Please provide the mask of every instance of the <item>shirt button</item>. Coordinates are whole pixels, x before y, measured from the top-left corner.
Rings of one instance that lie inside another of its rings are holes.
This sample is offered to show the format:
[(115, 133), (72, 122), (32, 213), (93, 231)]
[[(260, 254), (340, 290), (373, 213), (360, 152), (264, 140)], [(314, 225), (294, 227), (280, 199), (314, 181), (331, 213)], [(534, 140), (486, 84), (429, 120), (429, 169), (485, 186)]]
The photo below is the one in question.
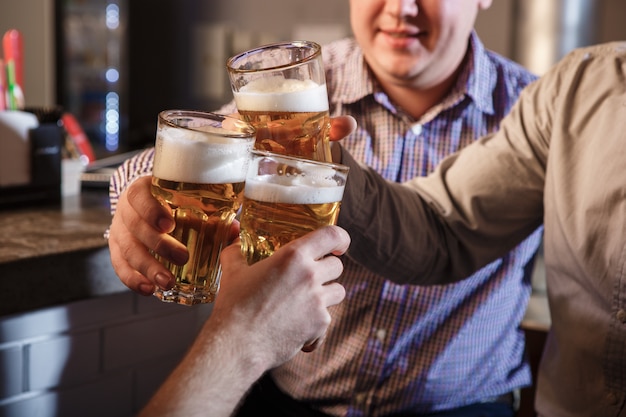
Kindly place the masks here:
[(416, 135), (420, 135), (422, 132), (423, 128), (421, 124), (419, 123), (417, 123), (411, 126), (411, 131)]
[(386, 330), (384, 329), (378, 329), (377, 331), (376, 329), (375, 336), (376, 338), (379, 342), (384, 343), (386, 336)]
[(355, 396), (355, 401), (358, 407), (362, 407), (361, 408), (365, 406), (367, 401), (367, 393), (363, 392), (359, 393), (358, 392)]
[(616, 316), (617, 320), (618, 320), (623, 323), (626, 323), (626, 310), (622, 309), (621, 309), (617, 312)]
[(607, 394), (606, 399), (609, 405), (616, 405), (618, 401), (618, 397), (617, 396), (614, 392), (611, 392)]

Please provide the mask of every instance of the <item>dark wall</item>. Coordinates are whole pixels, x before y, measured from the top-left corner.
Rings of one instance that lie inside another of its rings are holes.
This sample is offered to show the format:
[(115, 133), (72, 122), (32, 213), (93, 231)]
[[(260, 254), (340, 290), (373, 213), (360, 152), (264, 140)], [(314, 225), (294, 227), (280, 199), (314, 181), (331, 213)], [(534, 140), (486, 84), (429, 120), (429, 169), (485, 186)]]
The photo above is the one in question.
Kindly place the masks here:
[[(205, 70), (194, 67), (198, 62), (198, 51), (194, 52), (194, 31), (201, 26), (224, 25), (231, 31), (271, 35), (277, 38), (290, 38), (295, 25), (337, 23), (349, 25), (347, 0), (320, 0), (323, 4), (305, 0), (160, 0), (128, 0), (129, 14), (129, 63), (130, 67), (129, 86), (129, 140), (131, 148), (153, 143), (158, 111), (170, 108), (214, 110), (229, 100), (230, 94), (224, 94), (221, 98), (199, 93), (198, 73)], [(252, 43), (263, 42), (263, 37), (257, 37)], [(208, 82), (224, 82), (218, 80)]]
[(131, 146), (140, 147), (144, 144), (153, 144), (158, 112), (170, 108), (196, 108), (203, 107), (203, 103), (194, 102), (190, 94), (192, 88), (191, 81), (192, 44), (191, 29), (199, 18), (198, 7), (200, 2), (192, 0), (132, 0), (128, 2), (129, 12), (129, 23), (128, 27), (129, 41), (129, 132)]

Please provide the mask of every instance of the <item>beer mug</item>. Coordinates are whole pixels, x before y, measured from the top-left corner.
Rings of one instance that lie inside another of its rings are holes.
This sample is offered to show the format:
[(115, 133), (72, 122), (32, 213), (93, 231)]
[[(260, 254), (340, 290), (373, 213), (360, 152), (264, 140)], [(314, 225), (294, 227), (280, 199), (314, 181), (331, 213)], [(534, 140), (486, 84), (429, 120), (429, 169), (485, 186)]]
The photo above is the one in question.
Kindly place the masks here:
[(240, 219), (241, 249), (249, 265), (270, 256), (283, 245), (314, 230), (326, 225), (336, 225), (349, 168), (343, 165), (310, 160), (258, 150), (252, 150)]
[(266, 45), (242, 53), (228, 59), (227, 68), (236, 105), (240, 115), (257, 129), (257, 139), (255, 148), (320, 161), (332, 162), (329, 135), (330, 127), (329, 106), (320, 44), (308, 41), (295, 41)]
[(158, 115), (154, 162), (151, 190), (153, 195), (163, 204), (169, 206), (174, 216), (176, 225), (171, 235), (186, 246), (189, 252), (189, 261), (184, 265), (177, 265), (154, 254), (176, 277), (175, 286), (170, 290), (157, 289), (154, 295), (163, 301), (189, 305), (212, 302), (218, 292), (221, 272), (219, 257), (222, 249), (228, 242), (232, 223), (242, 203), (250, 150), (254, 147), (255, 129), (243, 120), (211, 113), (179, 110), (166, 110)]

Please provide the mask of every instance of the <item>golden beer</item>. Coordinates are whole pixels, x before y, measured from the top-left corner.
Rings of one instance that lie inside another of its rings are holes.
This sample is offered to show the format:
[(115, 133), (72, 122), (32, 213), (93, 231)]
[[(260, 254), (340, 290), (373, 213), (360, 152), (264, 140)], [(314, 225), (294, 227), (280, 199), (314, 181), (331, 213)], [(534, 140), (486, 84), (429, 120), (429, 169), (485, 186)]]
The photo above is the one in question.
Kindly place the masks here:
[(271, 255), (283, 245), (325, 225), (336, 224), (341, 202), (313, 204), (272, 203), (250, 199), (245, 199), (241, 217), (241, 223), (242, 231), (241, 235), (242, 251), (246, 257), (248, 264), (254, 263)]
[(176, 225), (171, 235), (186, 246), (189, 252), (189, 261), (184, 265), (177, 265), (155, 255), (176, 277), (175, 287), (166, 291), (159, 289), (154, 293), (160, 300), (188, 305), (212, 302), (218, 291), (221, 272), (219, 257), (223, 246), (228, 243), (232, 223), (242, 202), (250, 151), (254, 142), (254, 131), (251, 126), (235, 119), (229, 119), (229, 128), (222, 126), (223, 117), (209, 113), (179, 112), (172, 114), (166, 113), (159, 116), (152, 181), (152, 194), (163, 204), (169, 206), (173, 213)]
[(332, 162), (329, 138), (330, 124), (329, 107), (320, 46), (314, 42), (297, 41), (267, 45), (251, 50), (230, 58), (227, 65), (236, 106), (243, 119), (252, 124), (257, 130), (256, 148), (273, 152), (326, 162)]
[(185, 304), (195, 304), (203, 302), (212, 302), (219, 289), (219, 280), (221, 272), (219, 257), (222, 248), (228, 241), (232, 223), (241, 204), (245, 182), (222, 184), (195, 184), (164, 180), (153, 176), (152, 181), (152, 192), (155, 197), (170, 207), (176, 223), (175, 228), (170, 234), (179, 241), (184, 244), (189, 252), (189, 261), (183, 265), (177, 265), (157, 255), (156, 256), (172, 273), (176, 277), (175, 292), (157, 291), (155, 295), (165, 301), (170, 300)]
[(254, 125), (257, 131), (256, 148), (282, 154), (298, 156), (309, 159), (323, 161), (331, 161), (330, 148), (328, 139), (330, 124), (329, 112), (268, 112), (239, 110), (243, 119)]
[(336, 224), (343, 195), (348, 168), (337, 164), (326, 164), (281, 156), (267, 152), (253, 151), (251, 164), (246, 183), (240, 221), (241, 226), (240, 232), (242, 251), (249, 265), (271, 255), (283, 245), (314, 230), (327, 225)]

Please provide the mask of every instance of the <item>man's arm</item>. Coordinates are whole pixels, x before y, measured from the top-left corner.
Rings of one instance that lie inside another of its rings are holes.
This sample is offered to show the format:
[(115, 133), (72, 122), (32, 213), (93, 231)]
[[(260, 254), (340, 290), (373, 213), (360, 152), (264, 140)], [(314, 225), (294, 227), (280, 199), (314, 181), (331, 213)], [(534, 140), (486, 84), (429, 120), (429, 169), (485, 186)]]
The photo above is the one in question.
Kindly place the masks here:
[[(110, 190), (111, 209), (113, 216), (112, 223), (107, 233), (112, 264), (120, 280), (132, 290), (145, 295), (151, 295), (157, 286), (165, 291), (174, 285), (174, 276), (149, 252), (152, 251), (173, 262), (182, 265), (187, 261), (188, 253), (183, 245), (167, 234), (174, 228), (174, 221), (170, 211), (159, 203), (151, 194), (150, 187), (154, 148), (150, 148), (124, 162), (111, 179)], [(337, 140), (346, 136), (355, 129), (356, 123), (352, 117), (341, 116), (331, 119), (331, 137)], [(218, 112), (230, 115), (234, 110), (234, 104), (222, 107)], [(237, 234), (237, 224), (233, 229), (233, 240)]]
[(327, 307), (341, 302), (345, 296), (345, 290), (338, 282), (333, 282), (343, 271), (342, 263), (337, 257), (345, 252), (350, 242), (348, 234), (339, 227), (330, 226), (315, 231), (284, 246), (270, 257), (251, 266), (247, 265), (238, 245), (232, 245), (223, 250), (221, 260), (223, 270), (222, 283), (213, 311), (186, 356), (156, 393), (141, 413), (141, 417), (189, 416), (203, 415), (215, 417), (229, 416), (250, 387), (264, 372), (289, 360), (313, 340), (322, 339), (331, 319)]
[(346, 152), (342, 152), (341, 162), (351, 167), (346, 186), (338, 223), (350, 233), (353, 242), (348, 255), (372, 271), (398, 283), (425, 284), (443, 284), (462, 279), (488, 263), (504, 255), (542, 224), (543, 216), (543, 191), (549, 139), (544, 120), (549, 111), (543, 108), (539, 112), (537, 104), (551, 101), (537, 98), (542, 87), (540, 83), (526, 89), (521, 99), (503, 121), (500, 129), (496, 134), (483, 138), (444, 160), (430, 176), (414, 179), (402, 184), (388, 182), (371, 169), (360, 165)]

